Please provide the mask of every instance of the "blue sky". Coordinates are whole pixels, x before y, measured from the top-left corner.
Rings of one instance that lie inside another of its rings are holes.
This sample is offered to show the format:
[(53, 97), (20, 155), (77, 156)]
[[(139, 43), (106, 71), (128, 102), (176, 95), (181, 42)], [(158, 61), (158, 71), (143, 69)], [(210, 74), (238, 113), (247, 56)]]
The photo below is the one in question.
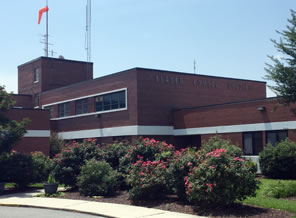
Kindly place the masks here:
[[(193, 73), (193, 63), (195, 58), (198, 74), (258, 80), (263, 81), (265, 64), (270, 62), (267, 55), (280, 55), (269, 39), (280, 39), (275, 30), (284, 30), (290, 17), (290, 9), (296, 10), (296, 0), (170, 0), (92, 0), (92, 60), (94, 64), (94, 76), (98, 77), (135, 67), (143, 67)], [(0, 84), (6, 86), (6, 90), (17, 93), (17, 66), (43, 55), (43, 46), (40, 42), (45, 31), (45, 18), (38, 26), (38, 10), (45, 6), (45, 0), (10, 0), (1, 2), (0, 13), (0, 25), (1, 29), (0, 44)], [(49, 29), (51, 50), (55, 51), (54, 58), (63, 55), (66, 59), (81, 60), (86, 60), (86, 53), (84, 48), (85, 24), (85, 12), (86, 0), (49, 0)]]

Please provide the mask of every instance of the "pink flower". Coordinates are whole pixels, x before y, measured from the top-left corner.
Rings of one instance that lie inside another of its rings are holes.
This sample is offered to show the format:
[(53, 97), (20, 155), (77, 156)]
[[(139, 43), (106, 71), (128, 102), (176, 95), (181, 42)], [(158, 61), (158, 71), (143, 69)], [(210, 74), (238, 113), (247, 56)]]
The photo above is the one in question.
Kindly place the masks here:
[(238, 157), (235, 157), (234, 160), (237, 161), (242, 161), (244, 160)]
[(164, 146), (165, 146), (169, 145), (165, 142), (162, 142), (163, 147)]
[(215, 166), (211, 166), (212, 169), (215, 169)]
[(145, 175), (144, 172), (141, 171), (139, 174), (141, 177), (141, 175)]
[(59, 154), (57, 154), (56, 153), (55, 158), (58, 158), (59, 156)]
[(187, 165), (189, 166), (194, 165), (190, 162), (189, 161)]

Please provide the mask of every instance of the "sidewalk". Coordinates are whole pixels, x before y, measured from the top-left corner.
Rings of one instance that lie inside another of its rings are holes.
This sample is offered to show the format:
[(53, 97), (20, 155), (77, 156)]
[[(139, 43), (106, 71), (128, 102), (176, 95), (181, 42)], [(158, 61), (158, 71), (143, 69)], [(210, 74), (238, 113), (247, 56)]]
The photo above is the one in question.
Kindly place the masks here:
[(157, 209), (126, 205), (107, 203), (78, 200), (61, 199), (55, 198), (51, 198), (33, 197), (43, 192), (39, 189), (38, 191), (29, 193), (22, 193), (7, 195), (0, 196), (0, 206), (16, 206), (33, 207), (42, 208), (63, 210), (68, 211), (73, 211), (96, 215), (104, 216), (108, 217), (125, 218), (138, 218), (142, 217), (163, 218), (202, 218), (202, 216), (198, 216), (180, 213), (165, 211)]

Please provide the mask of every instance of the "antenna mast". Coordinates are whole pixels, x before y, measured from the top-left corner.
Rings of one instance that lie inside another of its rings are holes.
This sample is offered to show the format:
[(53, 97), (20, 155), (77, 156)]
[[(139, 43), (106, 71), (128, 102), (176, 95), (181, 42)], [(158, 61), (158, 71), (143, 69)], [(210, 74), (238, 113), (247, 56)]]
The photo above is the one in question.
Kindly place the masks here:
[(91, 62), (91, 0), (87, 0), (86, 11), (86, 30), (85, 43), (85, 47), (87, 54), (87, 62)]
[[(46, 28), (45, 43), (45, 56), (48, 57), (48, 50), (49, 52), (48, 45), (49, 45), (48, 38), (49, 37), (48, 32), (48, 11), (46, 11)], [(46, 0), (46, 7), (48, 7), (48, 0)]]

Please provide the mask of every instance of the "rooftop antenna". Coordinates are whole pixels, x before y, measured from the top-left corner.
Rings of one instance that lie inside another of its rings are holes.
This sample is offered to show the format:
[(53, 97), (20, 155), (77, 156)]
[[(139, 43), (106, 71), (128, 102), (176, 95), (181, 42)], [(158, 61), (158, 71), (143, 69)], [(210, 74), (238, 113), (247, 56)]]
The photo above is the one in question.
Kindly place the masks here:
[(87, 0), (86, 9), (86, 25), (85, 42), (85, 48), (87, 55), (87, 75), (90, 75), (91, 71), (91, 0)]
[(90, 62), (91, 60), (91, 0), (87, 0), (86, 11), (86, 28), (85, 43), (85, 47), (87, 54), (87, 62)]
[[(46, 28), (45, 43), (45, 56), (48, 57), (48, 51), (49, 53), (48, 45), (49, 41), (48, 43), (48, 36), (49, 38), (48, 31), (48, 10), (46, 12)], [(46, 0), (46, 7), (48, 8), (48, 0)]]
[(48, 31), (48, 10), (49, 12), (48, 4), (48, 0), (46, 0), (46, 7), (43, 8), (39, 10), (39, 16), (38, 23), (39, 25), (42, 17), (43, 12), (44, 13), (46, 13), (46, 34), (44, 35), (45, 41), (46, 42), (42, 42), (45, 44), (44, 52), (45, 50), (45, 56), (48, 57), (48, 51), (49, 53), (48, 44), (49, 46), (48, 39), (49, 36)]
[(194, 58), (194, 74), (196, 74), (196, 60)]

